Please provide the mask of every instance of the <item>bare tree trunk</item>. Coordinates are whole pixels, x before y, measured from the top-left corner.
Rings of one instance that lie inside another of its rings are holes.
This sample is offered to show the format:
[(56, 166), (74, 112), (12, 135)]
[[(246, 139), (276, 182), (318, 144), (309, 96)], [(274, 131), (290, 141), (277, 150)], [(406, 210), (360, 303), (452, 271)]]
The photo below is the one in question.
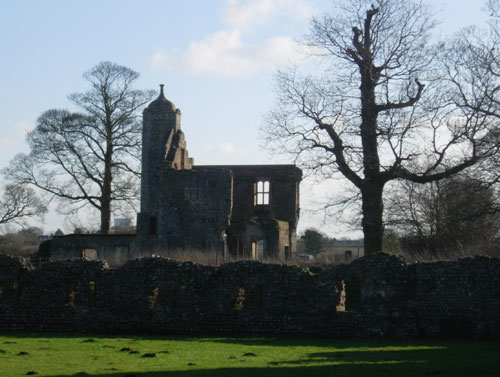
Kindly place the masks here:
[(376, 182), (374, 183), (366, 183), (361, 191), (362, 195), (362, 210), (363, 216), (362, 221), (362, 225), (364, 236), (364, 254), (367, 255), (382, 251), (382, 244), (384, 227), (383, 226), (383, 202), (382, 198), (383, 192), (383, 183)]
[[(312, 47), (311, 56), (316, 58), (323, 56), (328, 60), (328, 68), (322, 77), (307, 73), (303, 76), (295, 66), (288, 73), (280, 71), (277, 77), (278, 93), (281, 101), (275, 110), (270, 112), (269, 127), (261, 128), (275, 151), (295, 154), (306, 167), (328, 179), (338, 171), (361, 192), (365, 255), (381, 251), (384, 228), (382, 195), (385, 183), (396, 180), (405, 180), (422, 184), (451, 177), (480, 162), (497, 165), (491, 157), (500, 150), (500, 140), (491, 128), (499, 120), (498, 105), (495, 95), (498, 91), (498, 70), (491, 71), (497, 61), (494, 47), (487, 47), (477, 38), (479, 49), (469, 43), (455, 45), (441, 44), (439, 49), (430, 44), (432, 30), (435, 26), (431, 11), (419, 1), (382, 0), (374, 2), (367, 0), (350, 0), (339, 5), (334, 15), (312, 20), (312, 33), (307, 36), (305, 46)], [(487, 4), (493, 15), (497, 18), (496, 1)], [(488, 59), (483, 70), (476, 64), (484, 55)], [(419, 81), (419, 76), (427, 78), (429, 85), (424, 92), (425, 84)], [(347, 203), (358, 196), (338, 202)], [(423, 138), (428, 133), (435, 136)], [(421, 160), (425, 155), (429, 161)]]
[(101, 224), (100, 233), (103, 234), (109, 234), (110, 230), (110, 221), (111, 211), (110, 200), (105, 198), (104, 195), (105, 195), (105, 191), (103, 191), (103, 197), (101, 201)]
[(101, 225), (100, 234), (109, 234), (110, 230), (111, 205), (112, 179), (112, 170), (111, 172), (112, 159), (113, 145), (108, 141), (107, 149), (105, 155), (104, 174), (102, 191), (101, 202)]

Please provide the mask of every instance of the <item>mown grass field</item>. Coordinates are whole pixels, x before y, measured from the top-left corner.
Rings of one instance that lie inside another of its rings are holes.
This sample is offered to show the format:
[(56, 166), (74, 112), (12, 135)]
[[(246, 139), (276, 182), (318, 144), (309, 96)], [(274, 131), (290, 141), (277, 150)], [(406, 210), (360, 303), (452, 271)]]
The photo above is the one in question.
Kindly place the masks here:
[(142, 337), (80, 336), (57, 334), (1, 334), (0, 339), (0, 376), (4, 377), (33, 375), (40, 376), (146, 377), (225, 376), (287, 376), (347, 376), (351, 377), (364, 376), (500, 376), (500, 342), (452, 341), (354, 341), (283, 337), (275, 338), (184, 337)]

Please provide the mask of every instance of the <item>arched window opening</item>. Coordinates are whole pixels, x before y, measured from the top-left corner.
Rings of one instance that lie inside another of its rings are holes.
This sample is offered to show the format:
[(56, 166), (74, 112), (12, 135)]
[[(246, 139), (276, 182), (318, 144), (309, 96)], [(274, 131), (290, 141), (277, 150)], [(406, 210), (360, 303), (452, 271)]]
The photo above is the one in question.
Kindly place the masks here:
[(269, 205), (270, 191), (270, 182), (268, 181), (258, 181), (255, 185), (254, 194), (255, 192), (254, 203), (256, 205)]

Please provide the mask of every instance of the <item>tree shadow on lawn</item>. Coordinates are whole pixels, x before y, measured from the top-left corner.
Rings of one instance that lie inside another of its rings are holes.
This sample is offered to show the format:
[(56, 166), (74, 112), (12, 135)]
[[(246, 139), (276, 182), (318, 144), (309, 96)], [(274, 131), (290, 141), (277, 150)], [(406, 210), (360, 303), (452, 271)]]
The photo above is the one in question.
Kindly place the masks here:
[[(129, 334), (55, 333), (26, 333), (4, 332), (0, 335), (20, 339), (55, 338), (102, 342), (108, 339), (118, 339), (132, 341), (146, 341), (150, 340), (170, 342), (174, 341), (202, 343), (213, 343), (230, 344), (254, 347), (305, 347), (309, 346), (329, 348), (336, 352), (355, 352), (370, 351), (385, 352), (394, 351), (393, 347), (397, 347), (399, 351), (414, 351), (432, 348), (436, 349), (451, 348), (462, 348), (465, 343), (470, 344), (470, 341), (451, 341), (442, 342), (433, 340), (429, 341), (409, 340), (393, 340), (373, 339), (363, 340), (320, 338), (322, 337), (279, 336), (224, 336), (168, 335)], [(500, 352), (500, 342), (497, 348)]]
[(453, 358), (453, 353), (447, 354), (448, 349), (442, 349), (377, 351), (361, 351), (349, 350), (343, 351), (308, 353), (305, 358), (294, 360), (278, 360), (269, 362), (267, 367), (229, 367), (213, 369), (200, 369), (194, 364), (190, 370), (147, 372), (114, 372), (103, 374), (82, 374), (50, 375), (46, 377), (200, 377), (204, 376), (209, 377), (265, 377), (269, 376), (276, 377), (319, 377), (344, 376), (348, 377), (367, 376), (381, 377), (406, 376), (410, 377), (433, 376), (451, 376), (455, 377), (468, 376), (494, 376), (496, 371), (493, 362), (480, 365), (473, 365)]
[(270, 345), (274, 347), (307, 346), (329, 347), (342, 348), (354, 348), (365, 347), (376, 348), (382, 350), (386, 347), (436, 347), (443, 348), (443, 343), (449, 343), (449, 341), (442, 342), (433, 340), (426, 341), (416, 340), (395, 340), (373, 339), (349, 339), (317, 337), (311, 337), (289, 336), (285, 335), (283, 336), (269, 336), (255, 337), (247, 336), (235, 337), (229, 336), (225, 337), (221, 336), (179, 337), (172, 337), (171, 339), (186, 341), (209, 342), (255, 346)]
[[(216, 369), (196, 369), (203, 367), (194, 365), (190, 366), (186, 365), (187, 370), (152, 372), (112, 372), (101, 374), (86, 374), (84, 367), (79, 373), (59, 375), (42, 375), (53, 377), (180, 377), (260, 376), (283, 376), (287, 377), (304, 376), (392, 376), (422, 376), (426, 375), (451, 376), (493, 376), (500, 366), (495, 360), (500, 348), (500, 342), (438, 341), (339, 340), (320, 338), (278, 337), (252, 337), (244, 338), (230, 337), (138, 336), (120, 336), (89, 334), (0, 334), (21, 338), (34, 338), (51, 337), (87, 340), (94, 339), (98, 342), (106, 338), (131, 338), (131, 340), (151, 340), (208, 342), (234, 344), (259, 347), (277, 347), (310, 346), (327, 348), (318, 352), (303, 353), (295, 360), (274, 359), (268, 362), (266, 367), (246, 367), (241, 363), (239, 368), (230, 366)], [(252, 350), (261, 357), (265, 351), (257, 348)]]
[[(208, 369), (198, 369), (179, 371), (141, 372), (125, 372), (105, 374), (88, 374), (78, 373), (66, 375), (50, 375), (45, 377), (236, 377), (282, 377), (333, 377), (344, 376), (348, 377), (369, 376), (379, 377), (396, 376), (420, 377), (424, 375), (438, 375), (443, 376), (452, 375), (455, 377), (463, 375), (455, 373), (448, 374), (442, 370), (436, 369), (431, 371), (421, 369), (419, 364), (412, 362), (403, 362), (399, 364), (384, 364), (368, 365), (364, 364), (354, 365), (304, 366), (294, 367), (286, 367), (272, 366), (265, 368), (230, 368)], [(464, 376), (470, 376), (469, 371)], [(481, 374), (475, 374), (475, 376), (481, 376)]]
[(161, 335), (139, 334), (120, 334), (112, 333), (108, 334), (102, 333), (49, 333), (39, 332), (33, 333), (1, 332), (0, 336), (16, 338), (20, 339), (27, 338), (47, 338), (88, 339), (102, 340), (109, 339), (121, 339), (167, 341), (181, 341), (186, 342), (213, 343), (233, 344), (253, 346), (261, 346), (269, 345), (275, 347), (304, 346), (310, 346), (344, 348), (372, 347), (377, 348), (389, 347), (424, 346), (443, 346), (438, 341), (416, 341), (408, 340), (402, 341), (394, 340), (360, 340), (336, 339), (317, 337), (283, 336), (243, 336), (199, 335)]

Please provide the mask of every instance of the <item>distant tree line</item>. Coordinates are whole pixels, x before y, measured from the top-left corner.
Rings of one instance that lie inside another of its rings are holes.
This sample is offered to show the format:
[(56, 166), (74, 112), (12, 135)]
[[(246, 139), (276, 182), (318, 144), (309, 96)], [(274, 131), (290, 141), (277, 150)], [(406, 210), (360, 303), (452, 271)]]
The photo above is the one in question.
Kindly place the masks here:
[(0, 254), (8, 255), (27, 256), (33, 254), (38, 250), (39, 242), (38, 236), (42, 234), (42, 230), (37, 227), (27, 227), (23, 229), (8, 231), (0, 235)]
[(331, 251), (333, 248), (344, 247), (350, 248), (354, 245), (362, 245), (362, 240), (356, 239), (353, 240), (349, 239), (337, 239), (334, 237), (330, 237), (324, 233), (314, 228), (308, 228), (298, 236), (298, 252), (317, 256), (322, 253)]
[[(500, 203), (499, 196), (494, 184), (484, 182), (472, 176), (460, 175), (455, 177), (422, 185), (406, 181), (400, 182), (387, 191), (385, 197), (385, 221), (386, 229), (383, 242), (383, 251), (404, 256), (407, 260), (428, 260), (451, 259), (476, 255), (483, 255), (500, 257)], [(308, 254), (317, 255), (333, 247), (345, 246), (345, 242), (331, 238), (316, 229), (310, 228), (300, 235), (298, 240), (300, 250)]]
[(500, 205), (497, 192), (494, 186), (473, 178), (464, 176), (459, 176), (454, 178), (422, 185), (413, 184), (409, 182), (402, 182), (386, 196), (386, 223), (387, 231), (384, 240), (384, 250), (399, 253), (411, 259), (451, 259), (474, 255), (488, 255), (500, 257)]

